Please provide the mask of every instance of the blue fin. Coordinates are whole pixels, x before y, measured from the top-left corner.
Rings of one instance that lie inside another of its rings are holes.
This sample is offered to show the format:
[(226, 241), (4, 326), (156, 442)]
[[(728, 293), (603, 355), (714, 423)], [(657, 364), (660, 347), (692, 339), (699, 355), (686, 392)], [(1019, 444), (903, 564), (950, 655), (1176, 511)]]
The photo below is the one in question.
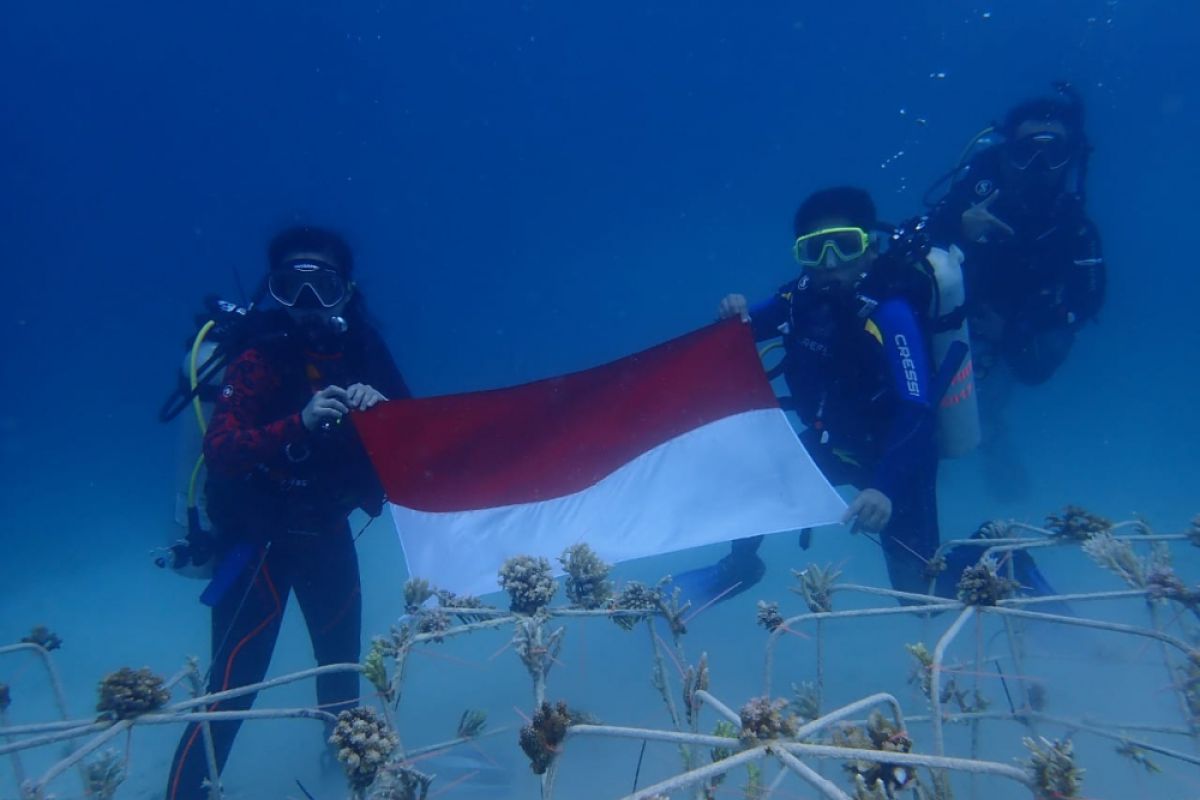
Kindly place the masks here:
[[(1022, 593), (1029, 596), (1040, 597), (1045, 597), (1059, 594), (1038, 568), (1032, 556), (1027, 551), (1016, 551), (1012, 554), (1014, 575), (1016, 579), (1020, 584)], [(1049, 602), (1026, 607), (1032, 611), (1040, 611), (1044, 613), (1074, 616), (1073, 612), (1068, 604), (1064, 602)]]
[(694, 613), (714, 601), (721, 602), (742, 593), (759, 582), (765, 573), (765, 563), (754, 553), (744, 553), (734, 552), (712, 565), (692, 570), (673, 576), (672, 585), (680, 589), (680, 603), (691, 602), (690, 612)]

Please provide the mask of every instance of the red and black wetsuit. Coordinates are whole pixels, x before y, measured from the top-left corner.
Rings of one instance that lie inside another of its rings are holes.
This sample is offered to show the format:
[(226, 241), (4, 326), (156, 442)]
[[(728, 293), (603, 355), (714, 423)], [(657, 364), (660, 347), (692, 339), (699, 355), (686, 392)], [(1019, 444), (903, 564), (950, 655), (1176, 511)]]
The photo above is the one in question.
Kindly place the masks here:
[[(216, 692), (261, 681), (267, 671), (290, 592), (295, 591), (319, 665), (360, 661), (361, 605), (358, 563), (347, 518), (356, 507), (378, 515), (384, 494), (351, 425), (345, 424), (328, 433), (311, 433), (302, 426), (300, 413), (314, 392), (330, 385), (369, 384), (391, 399), (410, 396), (404, 381), (379, 336), (362, 322), (353, 325), (335, 352), (310, 352), (296, 333), (250, 348), (229, 365), (204, 443), (209, 478), (206, 488), (209, 512), (220, 537), (219, 548), (227, 554), (249, 542), (255, 552), (226, 593), (214, 604), (211, 629), (213, 656), (208, 691)], [(167, 800), (205, 800), (206, 758), (200, 727), (191, 724), (184, 733), (175, 756), (167, 788)], [(358, 702), (358, 674), (335, 674), (317, 678), (318, 705), (334, 714)], [(218, 768), (224, 767), (240, 722), (215, 722), (211, 724)], [(245, 710), (253, 704), (254, 694), (214, 705), (211, 710)]]

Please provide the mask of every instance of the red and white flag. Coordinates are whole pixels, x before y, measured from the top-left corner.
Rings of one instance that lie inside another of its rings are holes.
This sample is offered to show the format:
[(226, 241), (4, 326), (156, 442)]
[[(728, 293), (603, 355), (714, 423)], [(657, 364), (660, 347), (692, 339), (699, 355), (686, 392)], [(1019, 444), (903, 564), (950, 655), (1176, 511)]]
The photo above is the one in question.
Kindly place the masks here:
[(616, 562), (733, 539), (836, 522), (846, 506), (806, 453), (775, 397), (762, 368), (748, 326), (735, 320), (716, 324), (642, 352), (593, 369), (500, 390), (388, 402), (353, 418), (386, 492), (411, 574), (454, 592), (478, 595), (498, 590), (498, 569), (507, 558), (521, 554), (547, 557), (557, 568), (557, 558), (569, 545), (585, 541), (606, 561)]

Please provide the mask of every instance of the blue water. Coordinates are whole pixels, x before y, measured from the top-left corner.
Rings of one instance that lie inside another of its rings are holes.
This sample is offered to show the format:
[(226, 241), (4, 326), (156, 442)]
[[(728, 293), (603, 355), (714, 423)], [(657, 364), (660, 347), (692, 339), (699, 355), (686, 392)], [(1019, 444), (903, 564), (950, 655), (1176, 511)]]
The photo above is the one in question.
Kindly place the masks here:
[[(364, 3), (270, 2), (50, 4), (8, 3), (0, 36), (3, 112), (0, 128), (0, 256), (4, 261), (0, 403), (0, 640), (12, 640), (42, 621), (64, 633), (64, 671), (81, 715), (99, 675), (126, 662), (172, 672), (186, 653), (205, 654), (206, 623), (190, 584), (154, 571), (147, 557), (170, 521), (176, 434), (155, 423), (202, 295), (256, 282), (269, 235), (295, 220), (335, 226), (353, 240), (363, 285), (408, 381), (420, 396), (498, 386), (597, 364), (705, 324), (726, 291), (762, 296), (792, 274), (789, 230), (794, 205), (815, 187), (850, 182), (872, 190), (885, 218), (905, 218), (970, 136), (1014, 102), (1067, 78), (1082, 89), (1094, 146), (1088, 206), (1103, 235), (1111, 282), (1107, 306), (1050, 385), (1017, 392), (1010, 402), (1011, 444), (1027, 474), (1023, 493), (1005, 493), (977, 457), (946, 465), (942, 477), (942, 527), (958, 535), (991, 516), (1035, 520), (1070, 501), (1121, 520), (1140, 513), (1161, 531), (1179, 531), (1196, 511), (1197, 422), (1195, 219), (1200, 172), (1200, 99), (1195, 86), (1200, 7), (1190, 0), (967, 3), (932, 2), (762, 3)], [(388, 530), (364, 538), (366, 630), (381, 631), (399, 614), (400, 557)], [(750, 594), (718, 610), (694, 648), (760, 641)], [(854, 580), (884, 582), (878, 551), (832, 533), (811, 558), (844, 561)], [(760, 596), (786, 597), (787, 567), (806, 563), (791, 540), (768, 542), (773, 568)], [(563, 678), (582, 706), (611, 694), (594, 650), (591, 674)], [(303, 635), (291, 625), (272, 672), (309, 663)], [(166, 742), (134, 770), (146, 797), (165, 775)], [(274, 741), (251, 733), (240, 740), (230, 776), (250, 781), (247, 751)], [(1071, 584), (1082, 560), (1052, 559), (1060, 583)], [(286, 774), (258, 788), (264, 797), (295, 792)], [(648, 694), (641, 723), (665, 724), (659, 700)], [(495, 701), (511, 723), (525, 695)], [(718, 550), (682, 556), (669, 569), (701, 563)], [(740, 703), (758, 673), (730, 681)], [(1195, 551), (1176, 565), (1195, 582)], [(1087, 796), (1129, 796), (1094, 784)], [(627, 681), (645, 686), (640, 661)]]

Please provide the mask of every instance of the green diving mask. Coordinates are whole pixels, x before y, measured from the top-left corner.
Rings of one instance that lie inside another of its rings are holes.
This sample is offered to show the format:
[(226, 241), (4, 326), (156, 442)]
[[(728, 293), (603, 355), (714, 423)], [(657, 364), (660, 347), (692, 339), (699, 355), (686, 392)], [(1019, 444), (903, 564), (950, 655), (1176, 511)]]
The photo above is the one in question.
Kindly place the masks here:
[(832, 252), (840, 265), (854, 260), (864, 255), (871, 241), (870, 234), (865, 229), (858, 227), (834, 227), (818, 230), (799, 237), (795, 240), (793, 252), (798, 263), (807, 268), (820, 268), (825, 265), (827, 252)]

